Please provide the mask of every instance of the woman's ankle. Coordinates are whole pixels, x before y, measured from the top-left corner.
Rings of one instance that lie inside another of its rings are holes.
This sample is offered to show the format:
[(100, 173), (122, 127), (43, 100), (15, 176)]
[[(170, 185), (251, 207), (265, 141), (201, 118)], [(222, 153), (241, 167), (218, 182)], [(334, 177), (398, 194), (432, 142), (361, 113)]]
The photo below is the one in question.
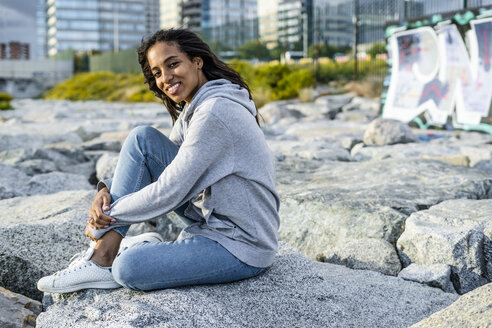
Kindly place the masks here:
[(114, 231), (110, 230), (100, 239), (97, 242), (94, 248), (94, 252), (90, 260), (101, 266), (111, 266), (118, 252), (122, 237), (120, 234)]

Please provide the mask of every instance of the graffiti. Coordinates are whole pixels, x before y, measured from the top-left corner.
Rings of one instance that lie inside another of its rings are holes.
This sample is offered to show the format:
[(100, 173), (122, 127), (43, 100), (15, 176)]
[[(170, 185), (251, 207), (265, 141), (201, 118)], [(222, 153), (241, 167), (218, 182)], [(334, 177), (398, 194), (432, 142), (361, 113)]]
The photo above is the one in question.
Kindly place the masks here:
[(449, 21), (442, 22), (433, 27), (427, 26), (393, 33), (388, 39), (388, 43), (391, 61), (391, 76), (383, 111), (383, 117), (397, 119), (408, 123), (423, 113), (428, 124), (441, 126), (450, 121), (457, 127), (479, 125), (484, 117), (489, 117), (492, 100), (492, 71), (491, 67), (492, 51), (492, 18), (472, 19), (464, 40), (457, 26)]

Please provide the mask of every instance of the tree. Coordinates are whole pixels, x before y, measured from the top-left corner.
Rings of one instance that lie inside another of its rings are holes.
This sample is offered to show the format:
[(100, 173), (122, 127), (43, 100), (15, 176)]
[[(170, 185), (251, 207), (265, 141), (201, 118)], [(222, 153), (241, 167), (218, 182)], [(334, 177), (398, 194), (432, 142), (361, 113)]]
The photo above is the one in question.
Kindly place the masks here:
[(379, 42), (377, 43), (373, 43), (372, 45), (367, 52), (371, 57), (371, 59), (377, 58), (376, 57), (376, 55), (386, 53), (386, 47), (384, 42)]
[(280, 58), (282, 54), (284, 51), (283, 47), (279, 45), (278, 45), (271, 49), (270, 50), (270, 58), (276, 60), (280, 60)]
[(350, 47), (346, 46), (336, 46), (328, 44), (322, 43), (312, 44), (308, 49), (308, 57), (318, 58), (319, 57), (326, 57), (333, 58), (335, 54), (340, 53), (345, 53), (350, 50)]
[(270, 60), (270, 53), (266, 45), (258, 40), (253, 40), (255, 41), (250, 41), (245, 43), (240, 46), (238, 50), (240, 59), (249, 59)]

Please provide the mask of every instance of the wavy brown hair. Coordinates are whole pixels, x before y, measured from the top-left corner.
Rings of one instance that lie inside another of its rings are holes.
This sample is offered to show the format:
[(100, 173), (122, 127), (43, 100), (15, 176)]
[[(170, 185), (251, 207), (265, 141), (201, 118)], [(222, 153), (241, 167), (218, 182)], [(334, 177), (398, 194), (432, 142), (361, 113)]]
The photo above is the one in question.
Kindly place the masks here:
[[(160, 98), (163, 102), (171, 116), (174, 124), (184, 107), (185, 102), (176, 103), (158, 88), (154, 77), (148, 62), (147, 55), (149, 49), (158, 42), (163, 42), (172, 43), (191, 60), (196, 57), (200, 57), (203, 61), (203, 65), (202, 70), (207, 80), (225, 79), (244, 88), (248, 91), (250, 100), (252, 97), (251, 92), (248, 86), (238, 72), (233, 69), (215, 55), (207, 44), (200, 39), (195, 33), (187, 29), (172, 29), (160, 30), (156, 32), (149, 38), (145, 40), (143, 39), (140, 46), (137, 51), (138, 55), (138, 60), (142, 70), (145, 79), (145, 83), (149, 84), (149, 89), (154, 93), (156, 97)], [(255, 118), (259, 126), (258, 114)]]

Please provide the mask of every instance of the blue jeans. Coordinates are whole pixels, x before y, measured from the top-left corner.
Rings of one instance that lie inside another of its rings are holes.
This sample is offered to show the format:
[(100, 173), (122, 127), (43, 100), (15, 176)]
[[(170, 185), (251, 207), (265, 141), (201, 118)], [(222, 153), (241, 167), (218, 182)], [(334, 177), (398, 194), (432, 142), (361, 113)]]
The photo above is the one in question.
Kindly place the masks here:
[[(202, 236), (195, 236), (181, 241), (156, 243), (142, 243), (134, 245), (122, 251), (115, 260), (112, 266), (112, 270), (115, 280), (123, 286), (133, 290), (150, 290), (198, 284), (221, 283), (235, 281), (255, 276), (262, 272), (264, 268), (252, 267), (242, 262), (234, 256), (217, 242)], [(135, 128), (129, 135), (123, 145), (113, 179), (110, 192), (113, 202), (125, 195), (136, 191), (157, 180), (166, 167), (174, 158), (178, 151), (178, 147), (159, 131), (153, 128), (145, 126)], [(184, 212), (186, 204), (174, 210), (188, 225), (195, 222), (185, 217)], [(124, 237), (130, 226), (113, 228)]]

